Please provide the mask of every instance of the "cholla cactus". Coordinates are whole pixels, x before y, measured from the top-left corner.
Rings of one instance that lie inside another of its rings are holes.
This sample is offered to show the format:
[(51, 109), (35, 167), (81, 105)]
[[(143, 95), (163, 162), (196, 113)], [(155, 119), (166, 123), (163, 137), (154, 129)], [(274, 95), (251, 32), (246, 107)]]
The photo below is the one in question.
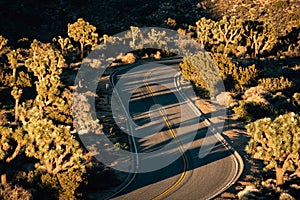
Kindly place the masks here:
[(80, 47), (81, 53), (80, 55), (82, 59), (84, 56), (84, 47), (88, 46), (89, 45), (96, 45), (94, 44), (98, 42), (98, 33), (96, 33), (96, 27), (85, 21), (81, 18), (79, 18), (76, 22), (72, 24), (68, 24), (68, 36), (74, 40), (75, 41), (80, 43)]
[(261, 86), (266, 90), (272, 93), (277, 93), (275, 92), (286, 90), (292, 88), (294, 86), (293, 82), (289, 80), (289, 79), (282, 76), (278, 77), (280, 78), (263, 78), (259, 79), (259, 86)]
[(282, 115), (273, 120), (270, 118), (266, 118), (258, 120), (246, 126), (247, 130), (247, 134), (251, 136), (252, 138), (246, 148), (247, 152), (252, 154), (255, 158), (264, 160), (267, 165), (265, 169), (269, 169), (276, 168), (276, 181), (277, 185), (282, 185), (284, 182), (283, 177), (286, 171), (294, 171), (300, 178), (300, 151), (299, 153), (300, 145), (300, 115), (293, 113), (287, 113), (289, 114)]

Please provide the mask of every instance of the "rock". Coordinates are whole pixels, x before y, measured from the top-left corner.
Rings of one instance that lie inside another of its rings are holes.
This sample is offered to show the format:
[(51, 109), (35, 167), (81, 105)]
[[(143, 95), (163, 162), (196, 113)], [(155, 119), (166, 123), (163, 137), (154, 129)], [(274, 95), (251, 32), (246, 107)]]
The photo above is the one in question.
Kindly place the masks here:
[(267, 188), (271, 188), (275, 190), (276, 188), (276, 180), (274, 179), (270, 179), (272, 178), (265, 180), (267, 181), (262, 181), (261, 185)]
[(261, 102), (265, 104), (268, 104), (268, 102), (265, 98), (266, 95), (269, 95), (269, 91), (268, 93), (262, 86), (254, 86), (256, 87), (251, 87), (244, 92), (243, 99), (248, 102), (252, 102), (253, 101), (257, 102)]
[(156, 54), (155, 54), (152, 56), (156, 59), (161, 59), (161, 52), (159, 51), (157, 51)]
[(224, 199), (236, 199), (236, 195), (228, 192), (225, 192), (221, 194), (221, 197)]
[(232, 102), (234, 103), (230, 103), (229, 108), (233, 108), (239, 106), (239, 103), (237, 102)]
[(287, 193), (284, 192), (280, 194), (279, 200), (296, 200), (294, 197)]
[(127, 53), (126, 55), (121, 57), (121, 59), (122, 63), (129, 64), (133, 64), (136, 60), (136, 58), (133, 53)]
[(291, 188), (295, 188), (296, 190), (300, 190), (300, 185), (295, 184), (291, 184), (290, 186)]
[(237, 102), (233, 97), (235, 96), (234, 93), (228, 92), (221, 92), (220, 94), (216, 96), (216, 98), (217, 102), (228, 107), (228, 106), (231, 107), (230, 105), (234, 105), (233, 106), (237, 104)]
[(241, 191), (237, 194), (238, 198), (238, 199), (243, 200), (253, 199), (257, 199), (256, 193), (260, 192), (259, 191), (254, 185), (250, 185), (246, 186), (244, 190)]

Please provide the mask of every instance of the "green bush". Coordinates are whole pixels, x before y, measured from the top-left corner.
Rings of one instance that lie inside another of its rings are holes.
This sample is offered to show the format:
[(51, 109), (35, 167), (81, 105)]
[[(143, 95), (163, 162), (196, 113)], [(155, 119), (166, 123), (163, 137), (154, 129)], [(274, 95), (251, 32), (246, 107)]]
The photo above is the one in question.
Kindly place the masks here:
[(275, 114), (275, 112), (273, 108), (269, 105), (262, 102), (256, 102), (252, 101), (248, 102), (243, 100), (239, 102), (239, 106), (234, 108), (233, 109), (239, 120), (250, 122), (259, 119), (266, 117), (273, 117)]
[(262, 159), (267, 164), (266, 169), (276, 168), (276, 181), (277, 185), (282, 185), (284, 181), (283, 177), (286, 171), (290, 171), (295, 172), (300, 178), (300, 151), (299, 153), (300, 145), (300, 116), (294, 113), (287, 113), (289, 114), (282, 115), (273, 120), (271, 118), (267, 118), (261, 119), (247, 125), (247, 134), (253, 138), (249, 142), (246, 148), (247, 152), (252, 154), (256, 159)]

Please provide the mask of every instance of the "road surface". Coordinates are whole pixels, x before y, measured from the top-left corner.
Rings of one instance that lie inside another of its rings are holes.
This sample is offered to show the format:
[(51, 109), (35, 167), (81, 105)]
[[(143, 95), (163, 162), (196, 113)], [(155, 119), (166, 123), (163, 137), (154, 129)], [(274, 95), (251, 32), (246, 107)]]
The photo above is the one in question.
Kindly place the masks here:
[[(141, 173), (137, 173), (129, 185), (112, 198), (116, 200), (155, 199), (189, 199), (193, 200), (198, 199), (211, 199), (226, 189), (238, 178), (240, 162), (235, 153), (221, 140), (214, 138), (217, 142), (211, 151), (203, 158), (199, 158), (199, 151), (209, 128), (207, 123), (199, 116), (197, 116), (196, 124), (194, 119), (195, 113), (195, 106), (177, 97), (182, 96), (180, 89), (176, 85), (174, 80), (179, 69), (178, 61), (176, 60), (163, 63), (177, 70), (170, 71), (168, 68), (147, 65), (132, 72), (127, 69), (121, 70), (114, 74), (111, 80), (116, 84), (119, 79), (126, 79), (127, 83), (122, 85), (118, 92), (120, 100), (124, 105), (129, 102), (123, 102), (122, 98), (127, 92), (132, 90), (136, 84), (141, 85), (134, 91), (129, 103), (129, 114), (137, 125), (136, 129), (142, 129), (147, 130), (151, 129), (149, 112), (153, 112), (154, 119), (157, 120), (154, 124), (163, 124), (163, 128), (159, 132), (147, 133), (141, 137), (135, 135), (134, 139), (139, 153), (147, 153), (155, 151), (174, 141), (176, 145), (167, 153), (179, 156), (174, 162), (167, 166), (153, 172)], [(196, 136), (190, 146), (184, 151), (185, 147), (184, 140), (177, 141), (180, 127), (184, 130), (183, 134), (187, 134), (197, 126)], [(189, 120), (195, 124), (180, 124), (183, 120)], [(139, 160), (139, 165), (143, 167), (143, 163), (147, 163), (147, 159)], [(156, 104), (161, 104), (161, 108), (155, 107), (151, 107)]]

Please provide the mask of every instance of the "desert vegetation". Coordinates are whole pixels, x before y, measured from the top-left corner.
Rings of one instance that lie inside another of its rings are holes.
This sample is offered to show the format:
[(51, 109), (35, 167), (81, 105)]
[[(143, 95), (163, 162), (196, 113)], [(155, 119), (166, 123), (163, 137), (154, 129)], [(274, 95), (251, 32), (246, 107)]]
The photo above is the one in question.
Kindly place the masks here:
[[(55, 30), (56, 35), (46, 41), (26, 38), (13, 38), (16, 42), (11, 42), (5, 34), (0, 33), (0, 89), (1, 93), (0, 108), (0, 149), (1, 181), (0, 197), (4, 199), (85, 199), (95, 183), (95, 176), (104, 179), (109, 177), (110, 185), (101, 184), (100, 191), (121, 183), (114, 173), (93, 159), (93, 155), (84, 148), (78, 138), (78, 130), (74, 127), (71, 108), (75, 77), (82, 59), (99, 44), (105, 45), (113, 40), (110, 35), (129, 29), (128, 36), (132, 47), (140, 48), (138, 51), (116, 58), (116, 62), (130, 64), (145, 58), (156, 59), (173, 55), (163, 50), (143, 50), (138, 39), (141, 27), (146, 25), (168, 27), (198, 42), (210, 57), (224, 83), (226, 92), (233, 94), (236, 103), (227, 107), (235, 112), (236, 118), (245, 122), (247, 133), (251, 138), (246, 148), (247, 152), (257, 159), (263, 160), (270, 176), (276, 178), (276, 186), (289, 188), (286, 182), (291, 179), (297, 179), (299, 184), (300, 132), (299, 128), (300, 82), (300, 35), (299, 6), (296, 1), (279, 0), (271, 1), (245, 0), (231, 1), (218, 1), (193, 1), (189, 3), (178, 1), (162, 1), (156, 5), (150, 3), (141, 5), (141, 1), (129, 1), (135, 9), (126, 11), (123, 1), (113, 1), (104, 3), (108, 10), (104, 14), (114, 9), (122, 16), (122, 12), (126, 12), (130, 18), (127, 22), (125, 18), (109, 21), (107, 15), (102, 18), (107, 22), (94, 24), (94, 19), (89, 20), (79, 17), (67, 16), (68, 21), (62, 33)], [(206, 100), (209, 95), (218, 96), (217, 91), (211, 92), (212, 85), (204, 80), (205, 70), (194, 66), (198, 55), (184, 58), (180, 64), (182, 76), (193, 84), (198, 95)], [(101, 122), (103, 131), (113, 138), (118, 134), (114, 126), (99, 118), (95, 123)], [(164, 33), (151, 32), (144, 36), (164, 46)], [(128, 141), (119, 135), (120, 140), (115, 140), (115, 147), (128, 149)], [(59, 3), (65, 10), (77, 8), (74, 4), (67, 5), (65, 0)], [(38, 6), (33, 6), (32, 10), (38, 10)], [(85, 110), (84, 105), (77, 110)], [(153, 12), (143, 14), (144, 10)], [(52, 15), (53, 19), (57, 19), (57, 15)], [(62, 23), (57, 20), (58, 27)], [(46, 8), (51, 10), (53, 5)]]

